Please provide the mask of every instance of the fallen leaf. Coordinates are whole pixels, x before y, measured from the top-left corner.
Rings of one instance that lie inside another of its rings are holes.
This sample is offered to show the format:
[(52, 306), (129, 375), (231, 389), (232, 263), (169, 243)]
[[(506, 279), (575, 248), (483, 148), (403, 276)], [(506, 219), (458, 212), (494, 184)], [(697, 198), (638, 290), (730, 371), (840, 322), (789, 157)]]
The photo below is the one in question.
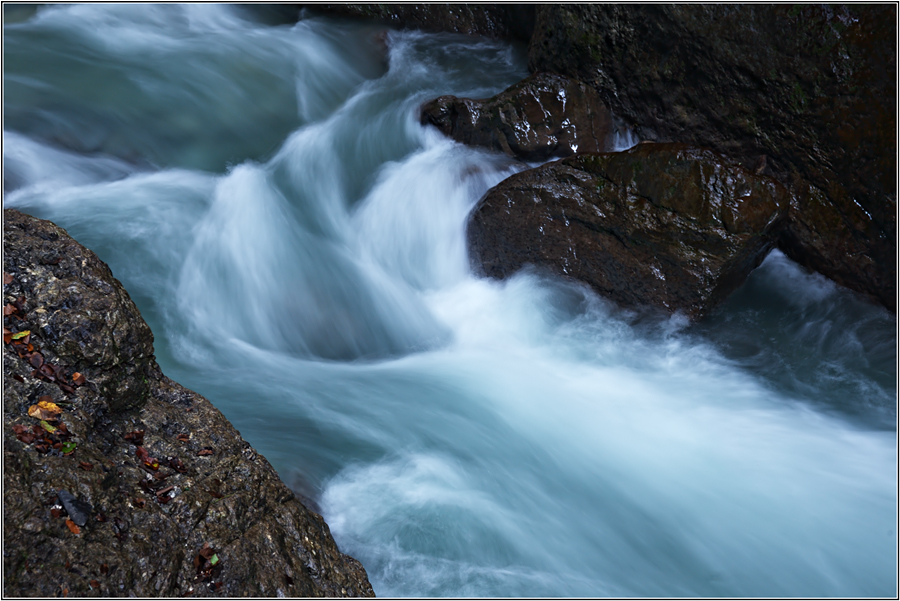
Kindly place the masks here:
[(7, 316), (11, 315), (19, 310), (16, 307), (11, 304), (6, 304), (3, 308), (3, 316)]
[(68, 588), (64, 588), (63, 587), (62, 592), (63, 597), (67, 597), (69, 590)]
[(15, 374), (14, 373), (13, 378), (21, 383), (24, 383), (24, 379), (21, 375)]
[(13, 334), (12, 333), (11, 339), (14, 340), (20, 340), (26, 337), (30, 336), (31, 333), (30, 330), (23, 330), (23, 331)]
[(99, 588), (100, 584), (97, 580), (91, 580), (89, 583), (89, 584), (92, 589), (96, 589)]
[(199, 456), (210, 456), (214, 454), (213, 450), (207, 447), (202, 449), (196, 454)]
[(210, 564), (214, 566), (219, 562), (219, 559), (217, 555), (215, 554), (213, 554), (211, 558), (209, 560)]
[(9, 274), (4, 272), (3, 277), (3, 279), (4, 285), (8, 285), (12, 283), (14, 280), (13, 276)]
[(180, 473), (184, 473), (188, 470), (180, 459), (176, 457), (169, 458), (169, 466), (173, 469)]
[(12, 339), (12, 333), (7, 333), (6, 331), (3, 335), (3, 340), (5, 344), (10, 344)]
[(92, 471), (93, 467), (93, 464), (89, 462), (84, 461), (80, 461), (82, 462), (79, 462), (79, 467), (84, 470), (87, 471)]
[(137, 430), (126, 433), (123, 438), (128, 441), (137, 446), (143, 445), (144, 434), (145, 434), (144, 430)]
[(109, 570), (108, 565), (106, 564), (101, 564), (100, 569), (100, 573), (103, 575), (107, 575)]
[[(95, 518), (98, 522), (106, 522), (107, 518), (105, 514), (101, 512), (96, 515)], [(104, 566), (101, 566), (101, 572), (103, 567)]]
[(50, 449), (49, 445), (41, 443), (36, 443), (34, 446), (35, 450), (43, 454), (47, 453)]
[(286, 574), (284, 575), (285, 583), (288, 585), (293, 585), (293, 579), (288, 575)]
[(57, 429), (46, 421), (42, 420), (40, 424), (47, 432), (52, 433), (56, 431)]
[(86, 380), (85, 376), (79, 372), (75, 372), (72, 376), (72, 380), (76, 385), (81, 386), (85, 384)]
[(66, 522), (67, 527), (68, 527), (73, 534), (80, 534), (80, 529), (71, 519), (67, 519)]
[(60, 382), (58, 384), (61, 390), (68, 394), (74, 394), (75, 390), (74, 388), (64, 383)]
[(189, 442), (190, 438), (190, 435), (186, 434), (181, 434), (176, 437), (178, 441), (185, 442)]
[(38, 368), (42, 366), (44, 361), (41, 353), (33, 352), (29, 357), (29, 362), (34, 368)]
[(136, 449), (136, 456), (140, 461), (144, 461), (150, 457), (149, 453), (143, 446), (138, 446)]
[(146, 502), (146, 500), (142, 498), (136, 498), (134, 501), (135, 506), (139, 508), (143, 508)]
[(77, 444), (73, 442), (66, 442), (61, 444), (61, 450), (64, 455), (70, 455), (76, 450)]
[(28, 415), (31, 417), (42, 420), (50, 420), (55, 419), (58, 415), (62, 413), (62, 409), (57, 405), (51, 401), (49, 396), (46, 395), (41, 397), (38, 403), (28, 408)]
[(55, 519), (61, 517), (62, 513), (61, 509), (55, 508), (51, 508), (51, 516)]

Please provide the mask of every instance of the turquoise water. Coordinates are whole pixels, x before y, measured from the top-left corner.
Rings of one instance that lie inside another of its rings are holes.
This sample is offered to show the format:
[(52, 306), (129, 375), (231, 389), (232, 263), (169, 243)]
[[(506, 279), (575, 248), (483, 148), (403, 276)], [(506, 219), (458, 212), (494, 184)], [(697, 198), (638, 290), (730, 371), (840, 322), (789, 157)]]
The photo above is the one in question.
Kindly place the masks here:
[(209, 398), (292, 486), (322, 512), (342, 550), (363, 561), (377, 594), (385, 596), (894, 596), (896, 592), (896, 317), (803, 270), (775, 251), (721, 310), (699, 324), (617, 309), (582, 286), (525, 271), (504, 282), (478, 279), (469, 270), (464, 233), (467, 214), (488, 188), (528, 165), (456, 144), (418, 124), (417, 106), (440, 94), (488, 97), (527, 75), (523, 49), (461, 36), (388, 31), (376, 26), (320, 19), (274, 26), (228, 5), (73, 5), (44, 8), (4, 28), (4, 204), (56, 222), (109, 263), (152, 327), (163, 372)]

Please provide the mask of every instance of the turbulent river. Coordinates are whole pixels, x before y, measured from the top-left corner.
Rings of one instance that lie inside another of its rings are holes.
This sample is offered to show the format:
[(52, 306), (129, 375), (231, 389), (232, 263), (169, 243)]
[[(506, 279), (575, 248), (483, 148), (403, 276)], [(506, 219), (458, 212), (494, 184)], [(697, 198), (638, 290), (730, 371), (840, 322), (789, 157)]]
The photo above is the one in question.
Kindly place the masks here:
[(112, 267), (153, 329), (158, 362), (167, 375), (209, 398), (295, 489), (324, 515), (341, 549), (362, 561), (379, 596), (895, 596), (897, 567), (896, 318), (773, 252), (718, 312), (698, 324), (618, 309), (581, 286), (526, 271), (504, 282), (476, 278), (468, 264), (464, 231), (467, 215), (487, 189), (528, 165), (457, 144), (418, 123), (417, 106), (441, 94), (488, 97), (527, 76), (524, 49), (461, 36), (388, 31), (370, 25), (314, 18), (290, 26), (266, 21), (231, 5), (70, 5), (15, 12), (8, 6), (4, 37), (4, 205), (59, 223)]

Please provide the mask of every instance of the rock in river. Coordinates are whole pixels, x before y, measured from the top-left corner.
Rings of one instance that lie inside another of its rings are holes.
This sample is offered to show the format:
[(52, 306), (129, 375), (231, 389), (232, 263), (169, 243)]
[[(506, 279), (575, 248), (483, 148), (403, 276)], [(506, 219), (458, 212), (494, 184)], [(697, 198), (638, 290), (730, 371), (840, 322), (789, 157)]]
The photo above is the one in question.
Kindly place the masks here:
[(206, 399), (163, 376), (153, 356), (153, 336), (129, 296), (104, 263), (53, 224), (9, 209), (4, 210), (3, 478), (4, 596), (242, 596), (374, 596), (364, 569), (356, 560), (340, 552), (321, 516), (306, 508), (269, 465)]
[(421, 123), (433, 125), (450, 137), (461, 143), (491, 148), (522, 160), (540, 161), (555, 157), (569, 156), (577, 152), (601, 152), (611, 150), (613, 127), (609, 111), (598, 93), (591, 87), (579, 81), (554, 74), (540, 73), (531, 76), (492, 98), (481, 100), (443, 96), (429, 102), (422, 107)]
[(696, 317), (706, 313), (744, 281), (772, 247), (786, 219), (789, 202), (787, 190), (774, 179), (748, 171), (712, 151), (676, 144), (641, 144), (624, 153), (580, 154), (514, 175), (488, 192), (470, 217), (467, 236), (473, 264), (489, 276), (503, 278), (529, 263), (584, 282), (606, 297), (626, 306), (650, 305)]

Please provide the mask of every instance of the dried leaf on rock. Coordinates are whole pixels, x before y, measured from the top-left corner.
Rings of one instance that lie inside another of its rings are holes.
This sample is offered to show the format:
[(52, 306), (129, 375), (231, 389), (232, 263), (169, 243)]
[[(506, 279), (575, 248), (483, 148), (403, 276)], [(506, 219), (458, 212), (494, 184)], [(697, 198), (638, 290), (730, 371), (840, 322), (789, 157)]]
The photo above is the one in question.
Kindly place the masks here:
[(62, 511), (58, 508), (51, 508), (51, 516), (56, 519), (57, 518), (61, 517), (62, 513)]
[(8, 285), (12, 283), (14, 280), (13, 276), (9, 274), (4, 272), (3, 279), (4, 285)]
[(89, 462), (84, 461), (80, 461), (82, 462), (79, 462), (79, 467), (84, 470), (87, 471), (92, 471), (93, 467), (93, 464)]
[(73, 442), (66, 442), (61, 445), (61, 450), (64, 455), (70, 455), (76, 450), (77, 444)]
[(35, 353), (30, 354), (28, 358), (31, 365), (35, 368), (39, 368), (44, 362), (43, 357), (41, 353), (33, 352)]
[(43, 427), (47, 432), (51, 433), (56, 432), (57, 428), (53, 426), (43, 419), (40, 423), (41, 427)]
[(109, 570), (108, 565), (104, 563), (105, 564), (101, 564), (100, 569), (100, 573), (103, 575), (107, 575)]
[(213, 450), (210, 448), (206, 447), (202, 449), (196, 454), (199, 456), (210, 456), (214, 454)]
[(178, 441), (185, 442), (189, 442), (190, 438), (190, 435), (186, 434), (181, 434), (176, 437)]
[(45, 395), (39, 401), (36, 405), (32, 405), (28, 410), (28, 415), (31, 417), (42, 420), (51, 420), (56, 419), (58, 415), (62, 413), (62, 409), (50, 400), (50, 397)]
[(11, 339), (14, 340), (21, 340), (25, 338), (30, 336), (31, 333), (30, 330), (23, 330), (23, 331), (13, 334), (12, 333)]
[(85, 384), (86, 380), (85, 376), (79, 372), (75, 372), (72, 376), (72, 380), (77, 386), (81, 386)]
[(80, 534), (80, 530), (79, 526), (75, 524), (75, 522), (70, 519), (66, 519), (66, 524), (70, 531), (74, 534)]
[(139, 446), (143, 444), (143, 442), (145, 431), (143, 430), (137, 430), (126, 433), (124, 436), (124, 439), (130, 441), (133, 445)]
[(146, 502), (146, 500), (142, 498), (136, 498), (134, 501), (134, 505), (139, 508), (143, 508)]
[(3, 316), (7, 316), (11, 315), (19, 310), (16, 307), (11, 304), (6, 304), (3, 309)]

